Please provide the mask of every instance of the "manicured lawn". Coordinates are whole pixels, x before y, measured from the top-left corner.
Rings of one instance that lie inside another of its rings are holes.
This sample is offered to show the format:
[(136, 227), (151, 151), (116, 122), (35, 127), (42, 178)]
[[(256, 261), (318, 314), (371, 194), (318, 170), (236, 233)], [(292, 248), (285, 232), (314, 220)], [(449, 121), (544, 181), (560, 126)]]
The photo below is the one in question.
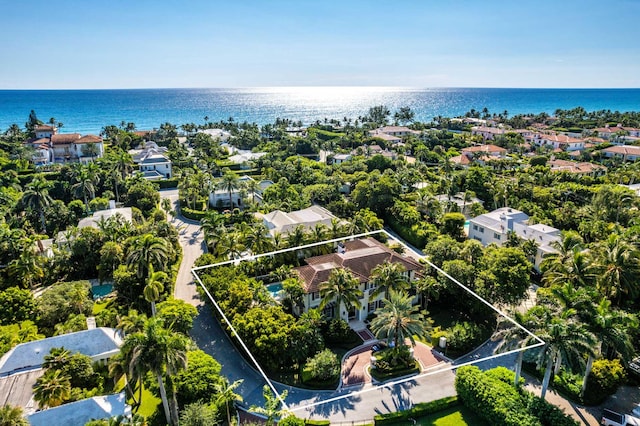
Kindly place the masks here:
[(487, 426), (487, 424), (464, 406), (460, 405), (425, 417), (418, 419), (416, 425), (429, 426)]
[(92, 312), (94, 316), (98, 314), (110, 305), (112, 301), (112, 299), (101, 299), (103, 300), (96, 301), (93, 306), (93, 310)]
[[(156, 411), (162, 412), (162, 406), (161, 408), (162, 401), (153, 394), (146, 388), (143, 388), (142, 397), (142, 403), (136, 412), (138, 414), (143, 416), (147, 418), (151, 417)], [(136, 399), (138, 396), (138, 389), (135, 389)], [(133, 400), (129, 400), (128, 403), (133, 405)]]

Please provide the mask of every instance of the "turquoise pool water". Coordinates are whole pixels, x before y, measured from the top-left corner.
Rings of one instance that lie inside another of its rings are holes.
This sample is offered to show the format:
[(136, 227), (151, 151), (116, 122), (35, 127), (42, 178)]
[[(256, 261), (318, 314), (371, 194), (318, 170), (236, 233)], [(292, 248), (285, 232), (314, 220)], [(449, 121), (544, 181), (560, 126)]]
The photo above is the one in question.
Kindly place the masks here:
[(279, 283), (274, 283), (266, 286), (267, 289), (273, 298), (276, 299), (280, 297), (283, 290), (283, 287), (281, 282), (277, 282)]
[(93, 298), (94, 300), (99, 299), (106, 296), (112, 292), (113, 290), (113, 285), (111, 284), (103, 284), (105, 285), (92, 286), (91, 290), (93, 294)]

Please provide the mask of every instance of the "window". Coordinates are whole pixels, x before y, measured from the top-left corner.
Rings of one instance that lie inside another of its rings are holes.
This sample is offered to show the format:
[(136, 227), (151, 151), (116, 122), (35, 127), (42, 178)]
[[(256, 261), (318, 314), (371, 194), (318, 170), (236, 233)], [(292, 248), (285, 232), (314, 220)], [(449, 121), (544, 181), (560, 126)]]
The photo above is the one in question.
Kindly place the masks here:
[(473, 226), (473, 230), (478, 230), (478, 227), (475, 223)]
[(495, 233), (494, 231), (494, 239), (499, 240), (501, 239), (501, 235), (499, 233)]
[(320, 298), (319, 293), (320, 292), (312, 292), (311, 295), (311, 300), (316, 300)]
[(484, 228), (482, 227), (479, 228), (480, 233), (484, 233)]

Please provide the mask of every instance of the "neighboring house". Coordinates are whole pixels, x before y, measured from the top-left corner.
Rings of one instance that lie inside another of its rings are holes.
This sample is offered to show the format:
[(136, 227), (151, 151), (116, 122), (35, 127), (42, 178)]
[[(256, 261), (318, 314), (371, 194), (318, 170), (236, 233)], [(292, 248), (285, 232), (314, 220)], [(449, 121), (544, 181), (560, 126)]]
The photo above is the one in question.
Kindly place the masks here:
[(315, 227), (316, 224), (323, 224), (331, 228), (333, 218), (338, 219), (330, 211), (318, 205), (314, 205), (310, 207), (302, 210), (289, 212), (289, 213), (278, 210), (265, 214), (256, 213), (256, 216), (261, 219), (269, 231), (271, 235), (280, 234), (286, 234), (291, 232), (300, 225), (307, 231)]
[(599, 176), (605, 173), (607, 169), (604, 166), (588, 162), (566, 161), (568, 160), (553, 159), (547, 163), (553, 172), (565, 172), (573, 174), (593, 176)]
[(242, 206), (244, 196), (251, 199), (260, 205), (263, 199), (262, 196), (262, 192), (267, 188), (273, 184), (273, 182), (269, 180), (263, 180), (258, 183), (258, 190), (255, 192), (249, 192), (244, 187), (244, 183), (248, 181), (254, 181), (251, 177), (245, 175), (239, 178), (240, 188), (231, 191), (231, 199), (234, 206), (229, 206), (229, 191), (222, 189), (216, 189), (209, 194), (209, 205), (213, 207), (229, 207)]
[(545, 254), (557, 252), (552, 246), (552, 242), (561, 240), (560, 230), (547, 225), (538, 224), (534, 225), (528, 225), (529, 216), (522, 212), (508, 207), (504, 207), (482, 215), (470, 219), (469, 224), (469, 231), (468, 238), (478, 240), (484, 245), (494, 244), (501, 246), (507, 241), (509, 232), (513, 232), (519, 237), (525, 240), (532, 240), (537, 244), (538, 248), (535, 258), (530, 260), (534, 265), (535, 269), (539, 270), (540, 264)]
[(491, 144), (484, 145), (478, 145), (462, 149), (462, 155), (465, 155), (471, 159), (476, 158), (487, 158), (487, 157), (495, 159), (504, 158), (507, 153), (507, 149)]
[(420, 276), (423, 266), (414, 259), (400, 255), (381, 243), (372, 238), (366, 238), (346, 242), (339, 247), (339, 252), (309, 258), (304, 261), (308, 264), (293, 269), (302, 281), (305, 294), (304, 299), (305, 311), (318, 307), (321, 301), (320, 290), (321, 285), (329, 280), (331, 271), (338, 269), (347, 269), (358, 279), (360, 288), (364, 295), (359, 299), (362, 306), (359, 310), (354, 308), (347, 312), (337, 312), (338, 308), (334, 302), (329, 303), (324, 309), (323, 314), (330, 318), (338, 317), (347, 320), (364, 321), (370, 313), (382, 306), (381, 300), (385, 295), (371, 296), (375, 289), (369, 282), (372, 271), (377, 266), (387, 262), (401, 264), (405, 271), (403, 274), (408, 282), (412, 282)]
[(36, 165), (46, 165), (56, 163), (79, 162), (86, 163), (103, 156), (104, 152), (103, 141), (101, 137), (94, 135), (81, 135), (77, 133), (63, 134), (57, 134), (57, 127), (49, 126), (36, 126), (35, 131), (36, 137), (26, 141), (24, 143), (36, 151), (32, 159)]
[(131, 408), (126, 402), (126, 396), (124, 392), (117, 394), (92, 397), (36, 412), (27, 416), (29, 423), (33, 426), (74, 425), (83, 425), (92, 420), (107, 419), (120, 416), (131, 417)]
[(406, 136), (411, 134), (416, 135), (420, 135), (420, 132), (411, 129), (405, 126), (385, 126), (369, 132), (369, 135), (377, 137), (381, 134), (386, 134), (386, 135), (399, 137)]
[(92, 216), (81, 219), (78, 224), (79, 229), (87, 227), (92, 227), (97, 228), (101, 220), (106, 220), (117, 215), (119, 215), (125, 220), (130, 223), (132, 223), (132, 211), (131, 207), (117, 208), (115, 206), (115, 202), (111, 201), (109, 209), (94, 212)]
[(229, 161), (237, 164), (241, 164), (243, 169), (249, 169), (250, 167), (248, 163), (252, 161), (256, 160), (266, 155), (266, 152), (253, 152), (246, 150), (236, 150), (234, 155), (230, 156), (228, 159)]
[(352, 155), (350, 154), (334, 154), (332, 158), (332, 164), (342, 164), (342, 163), (350, 161), (352, 159)]
[(393, 145), (397, 144), (402, 143), (402, 139), (400, 137), (391, 135), (376, 130), (374, 131), (370, 131), (369, 134), (372, 137), (378, 138), (383, 140), (389, 145)]
[[(21, 407), (28, 413), (35, 411), (36, 407), (32, 395), (32, 389), (38, 378), (44, 374), (42, 367), (45, 356), (49, 354), (52, 348), (63, 347), (73, 353), (79, 353), (89, 356), (93, 362), (104, 364), (113, 356), (118, 353), (123, 340), (120, 335), (114, 328), (94, 328), (94, 329), (76, 332), (20, 344), (8, 351), (0, 360), (0, 407), (8, 404)], [(55, 424), (69, 424), (67, 423), (51, 423)]]
[(604, 156), (608, 158), (617, 158), (623, 161), (637, 161), (640, 157), (640, 146), (628, 145), (620, 145), (616, 146), (613, 146), (606, 148), (601, 151)]
[(631, 127), (625, 127), (620, 124), (616, 126), (612, 127), (608, 125), (602, 128), (597, 128), (593, 131), (597, 132), (598, 136), (604, 139), (615, 139), (621, 134), (627, 134), (633, 137), (640, 137), (640, 129)]
[(216, 139), (222, 142), (224, 142), (228, 141), (231, 137), (231, 133), (225, 130), (216, 128), (214, 129), (209, 129), (199, 130), (198, 133), (202, 133), (207, 134), (213, 138), (214, 140)]
[(461, 213), (468, 217), (470, 213), (471, 206), (476, 203), (483, 205), (484, 201), (481, 200), (475, 197), (468, 197), (465, 201), (465, 194), (460, 192), (452, 196), (447, 195), (449, 194), (439, 194), (434, 197), (442, 204), (452, 203), (456, 205)]
[(480, 135), (485, 140), (495, 140), (497, 137), (505, 134), (506, 130), (502, 128), (495, 127), (477, 126), (473, 126), (471, 130), (472, 135)]
[(585, 140), (562, 134), (541, 134), (535, 139), (535, 143), (540, 146), (547, 146), (554, 149), (565, 151), (580, 151), (585, 149)]
[(165, 155), (167, 151), (167, 147), (159, 147), (154, 141), (150, 141), (135, 149), (129, 151), (133, 159), (134, 164), (138, 166), (140, 172), (142, 172), (145, 179), (151, 180), (172, 179), (172, 161)]

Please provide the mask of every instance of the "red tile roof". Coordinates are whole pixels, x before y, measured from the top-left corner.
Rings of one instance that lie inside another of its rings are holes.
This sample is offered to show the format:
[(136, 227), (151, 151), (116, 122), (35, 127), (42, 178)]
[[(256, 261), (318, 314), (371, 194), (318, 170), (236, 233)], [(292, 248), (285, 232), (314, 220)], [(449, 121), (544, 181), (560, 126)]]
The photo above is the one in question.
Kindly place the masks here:
[(321, 284), (328, 281), (331, 271), (340, 268), (347, 268), (361, 283), (367, 282), (372, 270), (377, 266), (385, 262), (399, 263), (408, 271), (417, 271), (423, 268), (419, 263), (412, 259), (400, 255), (372, 238), (367, 238), (360, 240), (349, 241), (345, 243), (345, 253), (341, 254), (335, 253), (309, 258), (304, 261), (308, 264), (294, 269), (304, 282), (304, 289), (306, 293), (318, 292)]
[(69, 134), (56, 134), (51, 136), (51, 143), (56, 144), (68, 144), (72, 143), (77, 142), (77, 140), (81, 138), (81, 135), (77, 133), (73, 133)]
[(466, 148), (463, 148), (462, 153), (468, 152), (479, 152), (490, 153), (494, 152), (501, 153), (506, 153), (507, 149), (492, 144), (489, 144), (485, 145), (479, 145)]
[(85, 135), (74, 142), (77, 143), (98, 143), (102, 142), (102, 138), (98, 136), (94, 135)]

